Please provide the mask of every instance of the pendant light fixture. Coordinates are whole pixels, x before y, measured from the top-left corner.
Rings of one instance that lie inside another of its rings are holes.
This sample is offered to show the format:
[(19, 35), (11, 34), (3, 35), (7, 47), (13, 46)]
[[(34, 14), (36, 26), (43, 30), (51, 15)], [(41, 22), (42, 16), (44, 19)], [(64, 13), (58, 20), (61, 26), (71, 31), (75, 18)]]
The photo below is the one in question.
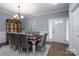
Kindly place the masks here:
[(16, 15), (15, 15), (12, 17), (20, 20), (25, 18), (23, 17), (25, 16), (21, 16), (20, 10), (20, 6), (18, 4), (17, 8), (18, 6), (18, 11)]

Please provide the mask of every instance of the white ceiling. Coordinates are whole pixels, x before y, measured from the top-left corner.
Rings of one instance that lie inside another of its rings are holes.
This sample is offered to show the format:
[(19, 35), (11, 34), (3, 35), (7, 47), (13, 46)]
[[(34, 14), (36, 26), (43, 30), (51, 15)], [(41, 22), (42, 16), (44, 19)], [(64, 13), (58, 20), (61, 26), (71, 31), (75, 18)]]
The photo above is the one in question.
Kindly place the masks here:
[(54, 5), (51, 3), (0, 3), (0, 11), (8, 13), (12, 15), (16, 14), (18, 11), (18, 7), (16, 6), (20, 5), (20, 13), (23, 15), (29, 15), (27, 16), (31, 15), (35, 15), (49, 12), (53, 11), (51, 12), (58, 10), (68, 10), (68, 3), (60, 3), (56, 5)]

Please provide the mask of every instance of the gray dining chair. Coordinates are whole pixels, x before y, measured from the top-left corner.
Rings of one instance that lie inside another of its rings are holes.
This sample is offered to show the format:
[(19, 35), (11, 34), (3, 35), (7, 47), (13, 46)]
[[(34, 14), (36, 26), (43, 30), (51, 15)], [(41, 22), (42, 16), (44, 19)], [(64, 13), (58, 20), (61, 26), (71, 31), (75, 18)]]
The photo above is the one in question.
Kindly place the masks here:
[(13, 36), (14, 41), (15, 39), (15, 50), (18, 49), (19, 50), (19, 54), (21, 50), (20, 45), (21, 47), (21, 42), (19, 38), (19, 34), (18, 33), (14, 33)]
[(22, 51), (22, 49), (25, 48), (27, 49), (27, 56), (28, 54), (29, 49), (31, 46), (32, 45), (28, 44), (28, 40), (26, 35), (24, 34), (19, 34), (19, 38), (21, 42), (21, 47), (20, 45), (21, 49), (21, 53)]
[(7, 37), (9, 42), (10, 48), (13, 48), (15, 44), (15, 41), (13, 35), (14, 37), (13, 33), (7, 33)]
[(40, 51), (44, 52), (46, 48), (46, 43), (47, 33), (45, 33), (42, 38), (41, 41), (39, 41), (36, 45), (37, 50), (42, 50)]
[(10, 33), (6, 33), (7, 37), (7, 40), (9, 44), (10, 48), (12, 48), (11, 39), (11, 34)]

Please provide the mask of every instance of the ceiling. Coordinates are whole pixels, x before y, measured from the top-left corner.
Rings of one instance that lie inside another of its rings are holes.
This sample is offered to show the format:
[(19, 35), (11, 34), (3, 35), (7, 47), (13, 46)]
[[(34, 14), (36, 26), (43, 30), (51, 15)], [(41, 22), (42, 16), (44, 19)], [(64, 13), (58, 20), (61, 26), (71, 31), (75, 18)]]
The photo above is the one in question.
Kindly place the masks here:
[(37, 15), (41, 14), (46, 13), (57, 11), (64, 10), (68, 10), (68, 3), (58, 3), (57, 5), (53, 5), (53, 3), (0, 3), (0, 11), (5, 12), (9, 14), (13, 15), (17, 14), (18, 10), (18, 6), (17, 8), (18, 4), (20, 7), (20, 11), (21, 15), (25, 15), (29, 16), (33, 15)]

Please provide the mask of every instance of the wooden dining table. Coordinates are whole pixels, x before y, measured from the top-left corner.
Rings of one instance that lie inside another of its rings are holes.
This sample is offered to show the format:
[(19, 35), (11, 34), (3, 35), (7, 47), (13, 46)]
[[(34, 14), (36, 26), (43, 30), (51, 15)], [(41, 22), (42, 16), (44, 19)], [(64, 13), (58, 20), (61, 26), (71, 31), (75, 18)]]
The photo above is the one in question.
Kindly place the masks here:
[(28, 35), (28, 41), (31, 42), (32, 42), (33, 46), (32, 44), (33, 54), (34, 55), (36, 54), (35, 50), (36, 51), (35, 47), (37, 47), (35, 45), (37, 41), (40, 41), (42, 37), (42, 35), (36, 35), (30, 34), (32, 35)]

